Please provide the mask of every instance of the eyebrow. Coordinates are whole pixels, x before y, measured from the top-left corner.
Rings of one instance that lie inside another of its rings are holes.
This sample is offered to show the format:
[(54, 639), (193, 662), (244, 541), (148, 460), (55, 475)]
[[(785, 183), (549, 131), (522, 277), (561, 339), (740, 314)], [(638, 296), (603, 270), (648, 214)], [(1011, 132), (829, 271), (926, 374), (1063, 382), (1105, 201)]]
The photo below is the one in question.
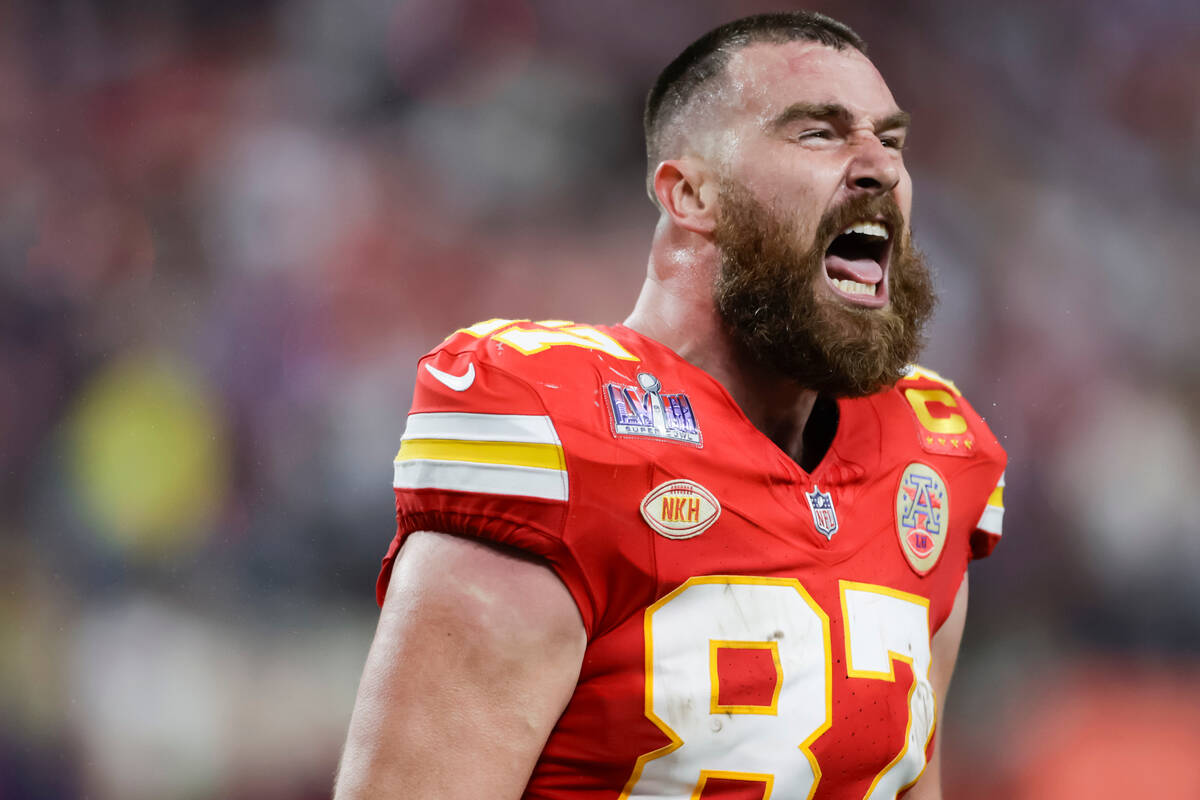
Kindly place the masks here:
[[(816, 103), (798, 102), (789, 106), (770, 123), (771, 129), (776, 131), (796, 121), (808, 119), (836, 121), (848, 125), (853, 122), (853, 114), (843, 105), (836, 103)], [(875, 126), (875, 132), (909, 127), (911, 122), (911, 114), (904, 111), (897, 111), (878, 121)]]

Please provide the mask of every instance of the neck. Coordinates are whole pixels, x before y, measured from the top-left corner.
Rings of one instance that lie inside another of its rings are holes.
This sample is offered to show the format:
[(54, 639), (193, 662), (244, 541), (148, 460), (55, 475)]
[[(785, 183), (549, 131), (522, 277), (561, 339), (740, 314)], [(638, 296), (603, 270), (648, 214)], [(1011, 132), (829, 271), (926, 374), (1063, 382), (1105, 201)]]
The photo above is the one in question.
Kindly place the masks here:
[(809, 469), (813, 454), (805, 454), (804, 433), (818, 394), (767, 370), (743, 353), (725, 328), (711, 291), (719, 268), (719, 255), (711, 241), (660, 222), (651, 252), (648, 275), (634, 309), (624, 325), (671, 348), (686, 361), (710, 374), (727, 390), (749, 420), (795, 461)]

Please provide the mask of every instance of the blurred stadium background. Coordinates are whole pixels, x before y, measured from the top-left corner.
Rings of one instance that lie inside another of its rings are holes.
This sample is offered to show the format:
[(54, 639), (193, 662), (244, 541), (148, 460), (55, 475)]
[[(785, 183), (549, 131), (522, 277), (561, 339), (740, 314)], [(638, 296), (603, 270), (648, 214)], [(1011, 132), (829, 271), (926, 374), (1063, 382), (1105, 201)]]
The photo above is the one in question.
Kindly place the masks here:
[[(375, 617), (372, 581), (392, 532), (391, 465), (410, 397), (414, 359), (456, 327), (493, 316), (620, 321), (638, 291), (655, 214), (643, 196), (639, 105), (658, 68), (697, 34), (738, 14), (789, 7), (778, 2), (594, 0), (126, 0), (0, 0), (0, 751), (0, 798), (311, 798), (326, 797)], [(1200, 5), (1184, 0), (889, 4), (849, 0), (813, 3), (862, 32), (901, 104), (916, 115), (909, 164), (917, 185), (916, 235), (938, 270), (943, 299), (925, 364), (957, 380), (1009, 448), (1007, 537), (993, 558), (973, 568), (971, 618), (945, 726), (948, 798), (1200, 798), (1200, 268)]]

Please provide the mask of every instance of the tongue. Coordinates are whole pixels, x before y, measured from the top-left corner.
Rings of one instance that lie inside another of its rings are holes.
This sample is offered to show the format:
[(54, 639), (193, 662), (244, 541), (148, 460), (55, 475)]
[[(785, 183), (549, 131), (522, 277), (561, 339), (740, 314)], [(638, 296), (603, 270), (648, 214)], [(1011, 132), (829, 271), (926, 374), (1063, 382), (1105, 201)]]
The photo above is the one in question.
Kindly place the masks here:
[(826, 255), (824, 262), (826, 271), (830, 278), (837, 280), (850, 280), (865, 284), (877, 284), (882, 280), (883, 274), (882, 268), (876, 261), (869, 259), (862, 259), (848, 260), (835, 255)]

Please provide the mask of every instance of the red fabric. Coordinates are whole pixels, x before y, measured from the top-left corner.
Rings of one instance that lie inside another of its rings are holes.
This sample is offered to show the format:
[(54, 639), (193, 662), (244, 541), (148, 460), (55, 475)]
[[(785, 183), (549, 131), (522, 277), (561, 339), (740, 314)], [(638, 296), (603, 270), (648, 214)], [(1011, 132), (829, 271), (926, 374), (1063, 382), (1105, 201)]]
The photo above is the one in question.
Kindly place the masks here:
[(738, 706), (771, 707), (779, 678), (778, 672), (770, 650), (756, 648), (752, 649), (733, 646), (721, 646), (717, 648), (716, 661), (717, 705), (722, 706)]
[[(972, 443), (970, 454), (934, 452), (921, 444), (923, 429), (902, 389), (930, 385), (926, 376), (864, 399), (839, 401), (840, 421), (831, 449), (810, 476), (755, 428), (716, 381), (657, 343), (621, 326), (596, 329), (615, 339), (640, 360), (621, 360), (594, 349), (559, 344), (528, 356), (492, 338), (457, 333), (426, 359), (459, 375), (470, 360), (477, 372), (476, 387), (454, 393), (422, 375), (412, 410), (549, 415), (562, 442), (569, 479), (569, 500), (564, 503), (522, 497), (425, 490), (396, 490), (399, 528), (379, 578), (380, 599), (386, 587), (392, 558), (405, 535), (420, 528), (474, 536), (526, 549), (547, 559), (578, 602), (589, 640), (577, 690), (548, 742), (528, 787), (526, 798), (615, 800), (630, 783), (638, 758), (671, 744), (671, 738), (648, 715), (646, 661), (647, 609), (695, 576), (726, 575), (796, 580), (829, 621), (828, 647), (832, 686), (831, 725), (810, 746), (822, 774), (814, 798), (862, 798), (876, 775), (903, 749), (913, 671), (904, 660), (893, 661), (895, 681), (848, 677), (840, 581), (862, 582), (929, 599), (930, 637), (948, 617), (969, 558), (985, 555), (974, 528), (1004, 468), (1005, 455), (984, 422), (956, 392), (954, 410), (966, 419)], [(656, 438), (616, 436), (605, 384), (638, 387), (638, 373), (650, 373), (660, 381), (663, 395), (686, 393), (703, 436), (702, 445)], [(898, 527), (897, 498), (905, 468), (917, 461), (943, 478), (950, 508), (939, 560), (922, 576), (906, 560)], [(640, 515), (640, 503), (654, 489), (672, 478), (695, 481), (714, 495), (722, 506), (716, 524), (692, 538), (673, 539), (655, 532)], [(831, 494), (839, 528), (830, 539), (818, 532), (806, 495), (815, 488)]]

